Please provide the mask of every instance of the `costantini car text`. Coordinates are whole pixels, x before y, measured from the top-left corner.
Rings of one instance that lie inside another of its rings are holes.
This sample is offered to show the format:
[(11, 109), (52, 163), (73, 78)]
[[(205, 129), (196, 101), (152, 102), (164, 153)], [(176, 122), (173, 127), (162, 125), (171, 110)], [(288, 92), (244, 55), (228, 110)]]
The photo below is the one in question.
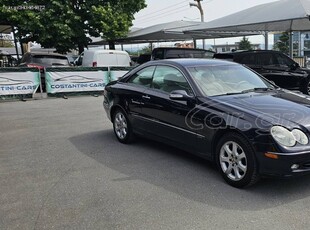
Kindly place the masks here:
[(117, 139), (123, 143), (129, 143), (135, 135), (140, 135), (181, 148), (215, 162), (226, 182), (235, 187), (243, 187), (251, 185), (257, 182), (261, 176), (277, 176), (286, 177), (305, 174), (310, 172), (310, 146), (309, 142), (310, 128), (310, 97), (279, 88), (264, 78), (248, 68), (236, 63), (218, 60), (194, 59), (175, 59), (173, 60), (151, 61), (136, 68), (128, 73), (121, 79), (107, 85), (104, 92), (104, 107), (109, 118), (112, 122)]

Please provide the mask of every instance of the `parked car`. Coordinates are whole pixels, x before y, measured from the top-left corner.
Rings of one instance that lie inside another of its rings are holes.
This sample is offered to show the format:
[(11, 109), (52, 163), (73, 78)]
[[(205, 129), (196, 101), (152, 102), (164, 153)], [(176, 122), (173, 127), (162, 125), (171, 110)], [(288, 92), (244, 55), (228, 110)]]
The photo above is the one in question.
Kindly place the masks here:
[(114, 50), (94, 49), (88, 49), (90, 50), (85, 50), (79, 57), (76, 61), (75, 65), (86, 67), (107, 67), (112, 66), (127, 67), (131, 65), (131, 60), (129, 54), (125, 51)]
[(249, 67), (262, 75), (266, 78), (272, 81), (280, 87), (287, 89), (300, 91), (305, 94), (310, 94), (310, 75), (309, 77), (310, 70), (305, 68), (301, 68), (298, 63), (297, 63), (289, 57), (281, 52), (268, 50), (258, 50), (254, 51), (249, 51), (226, 53), (218, 53), (214, 55), (214, 58), (231, 60), (238, 63), (247, 65)]
[(209, 50), (200, 49), (188, 48), (166, 47), (153, 48), (151, 56), (151, 60), (171, 59), (176, 58), (213, 58), (214, 54), (214, 52)]
[(14, 67), (16, 66), (18, 62), (17, 58), (14, 57), (16, 56), (9, 53), (10, 52), (0, 50), (0, 67)]
[(130, 143), (135, 135), (141, 135), (174, 146), (215, 162), (226, 182), (235, 187), (241, 187), (253, 185), (262, 175), (288, 177), (310, 173), (310, 97), (279, 88), (252, 70), (237, 63), (213, 59), (175, 59), (173, 60), (152, 61), (139, 66), (128, 73), (122, 79), (110, 83), (105, 87), (103, 105), (108, 117), (112, 121), (116, 138), (122, 143)]
[(28, 52), (23, 55), (23, 56), (19, 65), (21, 67), (31, 67), (38, 68), (40, 71), (41, 75), (41, 79), (42, 89), (45, 93), (46, 90), (45, 83), (45, 68), (48, 67), (69, 67), (70, 65), (68, 58), (64, 55), (53, 53), (30, 52)]

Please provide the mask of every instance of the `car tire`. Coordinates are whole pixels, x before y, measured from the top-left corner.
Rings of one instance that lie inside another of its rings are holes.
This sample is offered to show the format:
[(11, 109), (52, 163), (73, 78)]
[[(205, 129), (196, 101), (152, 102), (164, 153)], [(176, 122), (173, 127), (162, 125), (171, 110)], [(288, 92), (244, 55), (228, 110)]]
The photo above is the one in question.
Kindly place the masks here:
[(304, 85), (302, 86), (300, 91), (305, 94), (308, 95), (310, 95), (310, 78), (309, 76), (306, 80)]
[(232, 133), (225, 134), (219, 141), (216, 150), (216, 159), (217, 165), (225, 181), (229, 184), (234, 187), (241, 188), (245, 187), (250, 186), (256, 183), (259, 179), (258, 169), (254, 151), (251, 145), (247, 139), (241, 135), (237, 133)]
[(126, 114), (120, 109), (118, 109), (114, 112), (113, 117), (113, 126), (114, 132), (119, 142), (127, 144), (133, 141), (134, 136), (131, 125)]

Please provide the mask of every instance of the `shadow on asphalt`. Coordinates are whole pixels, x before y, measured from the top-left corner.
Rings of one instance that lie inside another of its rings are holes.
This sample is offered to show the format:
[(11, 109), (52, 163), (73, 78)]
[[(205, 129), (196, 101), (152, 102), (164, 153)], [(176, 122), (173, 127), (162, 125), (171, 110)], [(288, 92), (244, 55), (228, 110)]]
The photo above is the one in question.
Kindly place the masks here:
[(102, 164), (127, 176), (113, 180), (119, 183), (130, 180), (141, 180), (159, 187), (179, 195), (187, 199), (226, 209), (243, 210), (258, 210), (270, 208), (278, 206), (298, 200), (309, 196), (310, 186), (310, 175), (291, 179), (262, 179), (255, 185), (246, 189), (236, 189), (226, 184), (213, 164), (207, 161), (175, 148), (156, 142), (139, 138), (135, 143), (129, 145), (125, 145), (118, 142), (115, 137), (112, 129), (96, 132), (88, 133), (70, 138), (70, 141), (75, 145), (78, 150)]

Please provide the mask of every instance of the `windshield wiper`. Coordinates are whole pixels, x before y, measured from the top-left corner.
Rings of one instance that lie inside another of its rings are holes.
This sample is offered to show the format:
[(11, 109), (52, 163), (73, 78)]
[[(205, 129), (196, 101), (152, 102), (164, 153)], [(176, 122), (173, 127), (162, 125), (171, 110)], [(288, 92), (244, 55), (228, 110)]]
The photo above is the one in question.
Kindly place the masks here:
[(222, 95), (232, 95), (239, 94), (243, 94), (251, 92), (262, 91), (266, 91), (273, 90), (276, 88), (272, 88), (260, 87), (262, 88), (256, 87), (258, 88), (254, 88), (241, 91), (237, 92), (232, 92), (224, 94)]
[(275, 90), (273, 88), (263, 87), (256, 87), (258, 88), (254, 88), (241, 91), (241, 93), (255, 92), (258, 91), (266, 91)]

